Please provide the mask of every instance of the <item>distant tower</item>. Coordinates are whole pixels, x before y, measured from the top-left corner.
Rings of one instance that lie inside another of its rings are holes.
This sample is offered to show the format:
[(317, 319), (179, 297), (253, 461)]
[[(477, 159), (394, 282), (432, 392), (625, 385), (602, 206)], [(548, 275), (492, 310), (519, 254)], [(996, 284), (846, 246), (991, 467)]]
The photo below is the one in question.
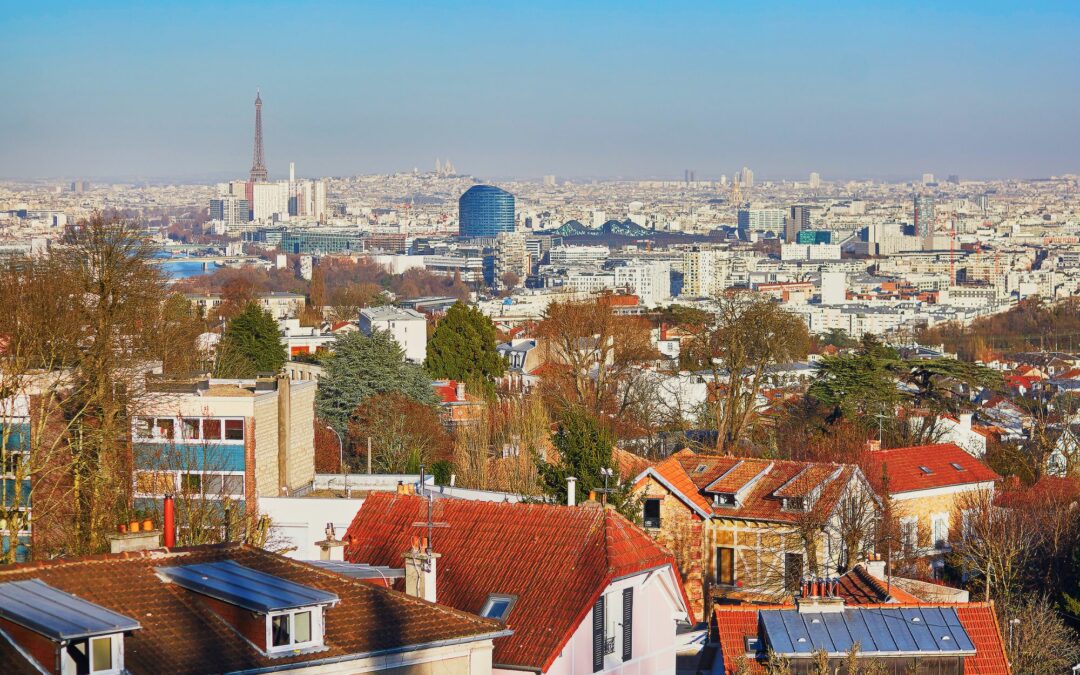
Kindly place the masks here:
[(261, 111), (262, 103), (260, 95), (258, 91), (255, 103), (255, 131), (253, 163), (250, 174), (250, 182), (254, 183), (261, 182), (266, 182), (268, 179), (268, 173), (264, 163), (262, 130)]

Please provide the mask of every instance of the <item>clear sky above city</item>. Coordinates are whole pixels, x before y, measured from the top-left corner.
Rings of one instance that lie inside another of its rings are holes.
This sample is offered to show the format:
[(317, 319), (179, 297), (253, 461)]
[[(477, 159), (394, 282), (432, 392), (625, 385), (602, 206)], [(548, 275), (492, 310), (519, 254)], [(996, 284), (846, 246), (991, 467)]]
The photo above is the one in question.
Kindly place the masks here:
[(955, 2), (927, 3), (581, 2), (117, 2), (9, 1), (0, 15), (0, 177), (203, 178), (244, 177), (250, 168), (255, 91), (263, 92), (266, 158), (272, 176), (283, 176), (291, 159), (303, 176), (348, 175), (433, 167), (436, 158), (451, 159), (459, 171), (480, 176), (680, 177), (688, 167), (704, 180), (749, 165), (760, 178), (800, 177), (817, 170), (825, 179), (868, 177), (906, 180), (928, 172), (969, 177), (1031, 177), (1080, 171), (1080, 2)]

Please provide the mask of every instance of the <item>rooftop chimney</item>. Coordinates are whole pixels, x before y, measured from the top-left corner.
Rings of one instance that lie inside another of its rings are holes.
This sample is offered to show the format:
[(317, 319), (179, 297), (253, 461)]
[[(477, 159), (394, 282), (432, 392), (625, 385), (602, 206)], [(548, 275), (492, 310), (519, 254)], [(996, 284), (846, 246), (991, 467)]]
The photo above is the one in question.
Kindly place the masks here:
[(437, 559), (442, 555), (432, 551), (426, 537), (422, 539), (414, 537), (412, 546), (405, 556), (405, 591), (410, 595), (432, 602), (436, 602), (436, 567)]
[(141, 529), (136, 521), (132, 521), (132, 526), (127, 530), (108, 537), (111, 553), (136, 552), (152, 550), (161, 547), (162, 530), (143, 527)]
[(961, 428), (969, 431), (972, 427), (972, 423), (973, 415), (970, 413), (963, 413), (959, 415), (959, 420)]
[(881, 451), (881, 441), (876, 439), (871, 439), (866, 442), (866, 447), (868, 451), (872, 452)]
[(577, 478), (572, 476), (567, 478), (567, 506), (576, 506), (576, 486)]
[(795, 599), (799, 613), (818, 613), (841, 612), (845, 609), (845, 600), (837, 595), (839, 578), (809, 578), (802, 581), (801, 588), (801, 595)]
[(327, 523), (325, 530), (326, 538), (321, 541), (315, 542), (320, 549), (320, 560), (327, 561), (344, 561), (345, 542), (337, 539), (333, 523)]
[(459, 401), (464, 401), (466, 397), (465, 383), (461, 381), (456, 382), (456, 399)]
[(163, 514), (164, 546), (168, 548), (173, 548), (176, 544), (175, 510), (174, 499), (173, 495), (166, 495), (164, 499), (163, 508)]
[(866, 562), (864, 562), (864, 568), (873, 576), (879, 579), (886, 579), (886, 562), (880, 554), (871, 554)]

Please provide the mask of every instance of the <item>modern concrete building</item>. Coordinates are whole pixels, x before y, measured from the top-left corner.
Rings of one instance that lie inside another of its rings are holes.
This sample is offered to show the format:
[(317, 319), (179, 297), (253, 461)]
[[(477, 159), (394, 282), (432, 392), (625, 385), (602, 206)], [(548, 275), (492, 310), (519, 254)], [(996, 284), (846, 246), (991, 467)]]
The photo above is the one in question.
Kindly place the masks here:
[(425, 317), (415, 310), (389, 306), (365, 308), (361, 310), (359, 320), (360, 330), (369, 335), (378, 329), (389, 332), (405, 352), (405, 358), (415, 363), (422, 363), (426, 358), (427, 324)]

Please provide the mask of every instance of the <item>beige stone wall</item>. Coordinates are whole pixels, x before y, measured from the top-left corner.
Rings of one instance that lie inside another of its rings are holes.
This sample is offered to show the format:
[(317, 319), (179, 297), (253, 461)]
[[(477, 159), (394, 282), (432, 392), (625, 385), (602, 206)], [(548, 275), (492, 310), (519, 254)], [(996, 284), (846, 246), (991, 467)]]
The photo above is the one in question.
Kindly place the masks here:
[(690, 602), (696, 616), (702, 617), (704, 600), (702, 541), (703, 523), (702, 519), (664, 486), (650, 477), (645, 485), (639, 488), (637, 494), (643, 498), (661, 498), (661, 526), (658, 530), (650, 528), (646, 530), (675, 556)]
[(974, 485), (973, 486), (957, 488), (953, 493), (921, 495), (917, 493), (910, 493), (894, 496), (894, 511), (902, 523), (906, 518), (915, 518), (918, 525), (918, 539), (920, 548), (924, 554), (939, 555), (944, 550), (934, 549), (932, 538), (934, 514), (948, 514), (949, 522), (949, 538), (962, 526), (958, 519), (957, 510), (967, 495), (976, 494), (984, 489)]
[(310, 484), (314, 478), (314, 404), (317, 387), (315, 382), (292, 382), (291, 387), (292, 400), (291, 405), (290, 435), (286, 460), (288, 483), (290, 492)]
[(256, 495), (261, 496), (279, 496), (277, 455), (278, 451), (277, 439), (278, 415), (276, 393), (270, 392), (256, 397), (254, 405), (255, 427), (255, 465)]

